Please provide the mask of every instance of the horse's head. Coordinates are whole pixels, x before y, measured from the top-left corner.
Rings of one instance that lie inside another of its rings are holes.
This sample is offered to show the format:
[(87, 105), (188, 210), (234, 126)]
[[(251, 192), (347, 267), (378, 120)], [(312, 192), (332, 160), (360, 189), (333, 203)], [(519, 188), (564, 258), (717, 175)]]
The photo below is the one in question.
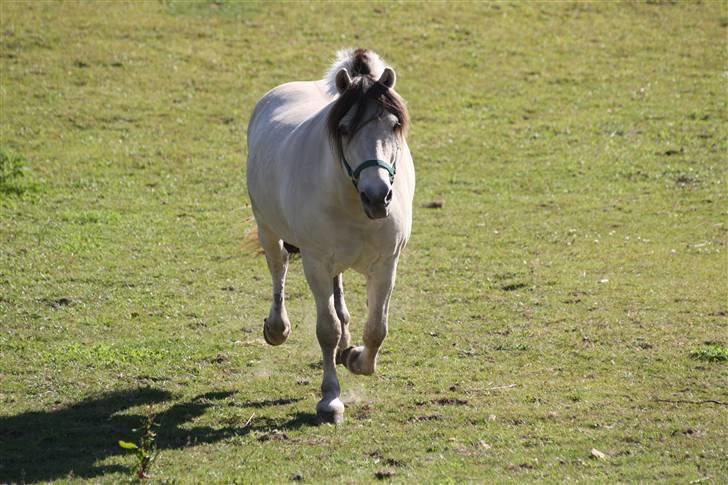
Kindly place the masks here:
[(335, 154), (351, 179), (361, 201), (365, 213), (371, 220), (389, 216), (389, 206), (392, 200), (396, 169), (408, 123), (408, 115), (403, 99), (393, 90), (396, 80), (395, 72), (387, 66), (377, 79), (366, 73), (355, 72), (353, 79), (347, 69), (343, 68), (336, 73), (336, 87), (340, 97), (334, 102), (328, 117), (328, 128)]

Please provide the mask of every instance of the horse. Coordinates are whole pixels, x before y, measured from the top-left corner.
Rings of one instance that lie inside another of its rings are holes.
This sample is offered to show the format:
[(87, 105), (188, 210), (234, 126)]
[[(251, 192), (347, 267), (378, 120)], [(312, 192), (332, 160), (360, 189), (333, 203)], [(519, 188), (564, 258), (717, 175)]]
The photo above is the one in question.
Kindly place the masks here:
[[(300, 252), (305, 277), (315, 300), (316, 310), (316, 334), (322, 352), (323, 374), (320, 400), (316, 407), (318, 421), (337, 424), (343, 421), (345, 406), (341, 400), (336, 365), (341, 364), (354, 374), (371, 375), (376, 370), (377, 356), (388, 330), (388, 308), (395, 281), (398, 259), (410, 236), (415, 180), (413, 160), (406, 141), (409, 117), (405, 102), (395, 90), (396, 73), (372, 50), (341, 50), (322, 80), (315, 81), (296, 81), (277, 86), (264, 95), (255, 106), (248, 127), (247, 186), (258, 235), (272, 279), (272, 301), (268, 317), (264, 319), (263, 338), (273, 347), (284, 343), (290, 335), (291, 326), (285, 305), (284, 289), (290, 253)], [(350, 316), (344, 299), (343, 271), (353, 269), (365, 276), (367, 288), (367, 318), (363, 331), (363, 345), (352, 347), (349, 329)]]

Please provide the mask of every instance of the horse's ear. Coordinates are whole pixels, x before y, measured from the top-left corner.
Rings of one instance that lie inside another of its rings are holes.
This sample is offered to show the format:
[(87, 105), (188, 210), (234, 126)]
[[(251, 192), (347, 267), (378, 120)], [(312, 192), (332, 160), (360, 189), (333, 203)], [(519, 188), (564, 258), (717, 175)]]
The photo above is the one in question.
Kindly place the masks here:
[(335, 79), (336, 84), (336, 88), (339, 94), (343, 93), (347, 89), (348, 89), (352, 82), (352, 80), (346, 68), (342, 68), (337, 72)]
[(385, 67), (383, 72), (378, 81), (378, 82), (391, 89), (394, 88), (396, 81), (396, 75), (393, 69), (389, 67)]

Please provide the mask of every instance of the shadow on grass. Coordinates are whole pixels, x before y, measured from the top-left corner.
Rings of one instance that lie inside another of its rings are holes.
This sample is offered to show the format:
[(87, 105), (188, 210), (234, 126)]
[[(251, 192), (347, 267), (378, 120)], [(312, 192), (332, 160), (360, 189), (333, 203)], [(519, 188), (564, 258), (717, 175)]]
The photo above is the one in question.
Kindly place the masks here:
[(295, 403), (302, 400), (302, 398), (282, 398), (280, 399), (272, 399), (257, 401), (249, 401), (244, 404), (243, 407), (261, 408), (273, 406), (278, 406), (290, 404)]
[[(110, 473), (132, 473), (127, 467), (116, 465), (96, 465), (97, 462), (111, 456), (128, 454), (118, 446), (118, 440), (136, 441), (138, 434), (131, 430), (141, 427), (144, 420), (143, 414), (121, 414), (133, 407), (170, 401), (173, 397), (168, 391), (151, 388), (112, 392), (87, 399), (67, 407), (46, 411), (29, 412), (14, 416), (0, 416), (0, 483), (26, 483), (74, 477), (91, 478)], [(280, 422), (263, 419), (256, 419), (252, 425), (215, 428), (203, 426), (195, 427), (182, 427), (205, 412), (214, 403), (232, 396), (233, 392), (211, 392), (174, 405), (165, 411), (155, 415), (158, 450), (177, 449), (220, 441), (230, 437), (273, 428), (294, 429), (315, 424), (315, 415), (296, 413), (288, 421)], [(263, 407), (267, 402), (256, 402), (254, 407)], [(283, 403), (271, 401), (270, 405), (279, 405)], [(285, 401), (296, 402), (296, 398)]]

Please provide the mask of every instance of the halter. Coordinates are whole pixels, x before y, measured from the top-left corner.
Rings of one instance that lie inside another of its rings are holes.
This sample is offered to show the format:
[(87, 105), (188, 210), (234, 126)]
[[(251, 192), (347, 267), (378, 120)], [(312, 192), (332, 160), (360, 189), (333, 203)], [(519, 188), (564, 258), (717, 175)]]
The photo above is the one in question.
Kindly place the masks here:
[[(361, 172), (365, 169), (371, 167), (380, 167), (386, 170), (389, 175), (390, 184), (394, 184), (394, 179), (396, 172), (396, 163), (391, 164), (383, 160), (377, 159), (366, 160), (357, 167), (356, 170), (352, 170), (342, 153), (340, 158), (342, 163), (356, 190), (358, 191), (358, 182)], [(400, 146), (397, 142), (395, 146), (394, 158), (395, 162), (398, 159), (400, 151)]]
[(375, 159), (367, 160), (362, 163), (353, 171), (343, 156), (342, 155), (341, 160), (343, 165), (354, 186), (358, 190), (358, 182), (360, 173), (365, 169), (371, 167), (380, 167), (385, 169), (389, 174), (390, 184), (394, 183), (394, 179), (396, 172), (396, 166), (380, 159)]

